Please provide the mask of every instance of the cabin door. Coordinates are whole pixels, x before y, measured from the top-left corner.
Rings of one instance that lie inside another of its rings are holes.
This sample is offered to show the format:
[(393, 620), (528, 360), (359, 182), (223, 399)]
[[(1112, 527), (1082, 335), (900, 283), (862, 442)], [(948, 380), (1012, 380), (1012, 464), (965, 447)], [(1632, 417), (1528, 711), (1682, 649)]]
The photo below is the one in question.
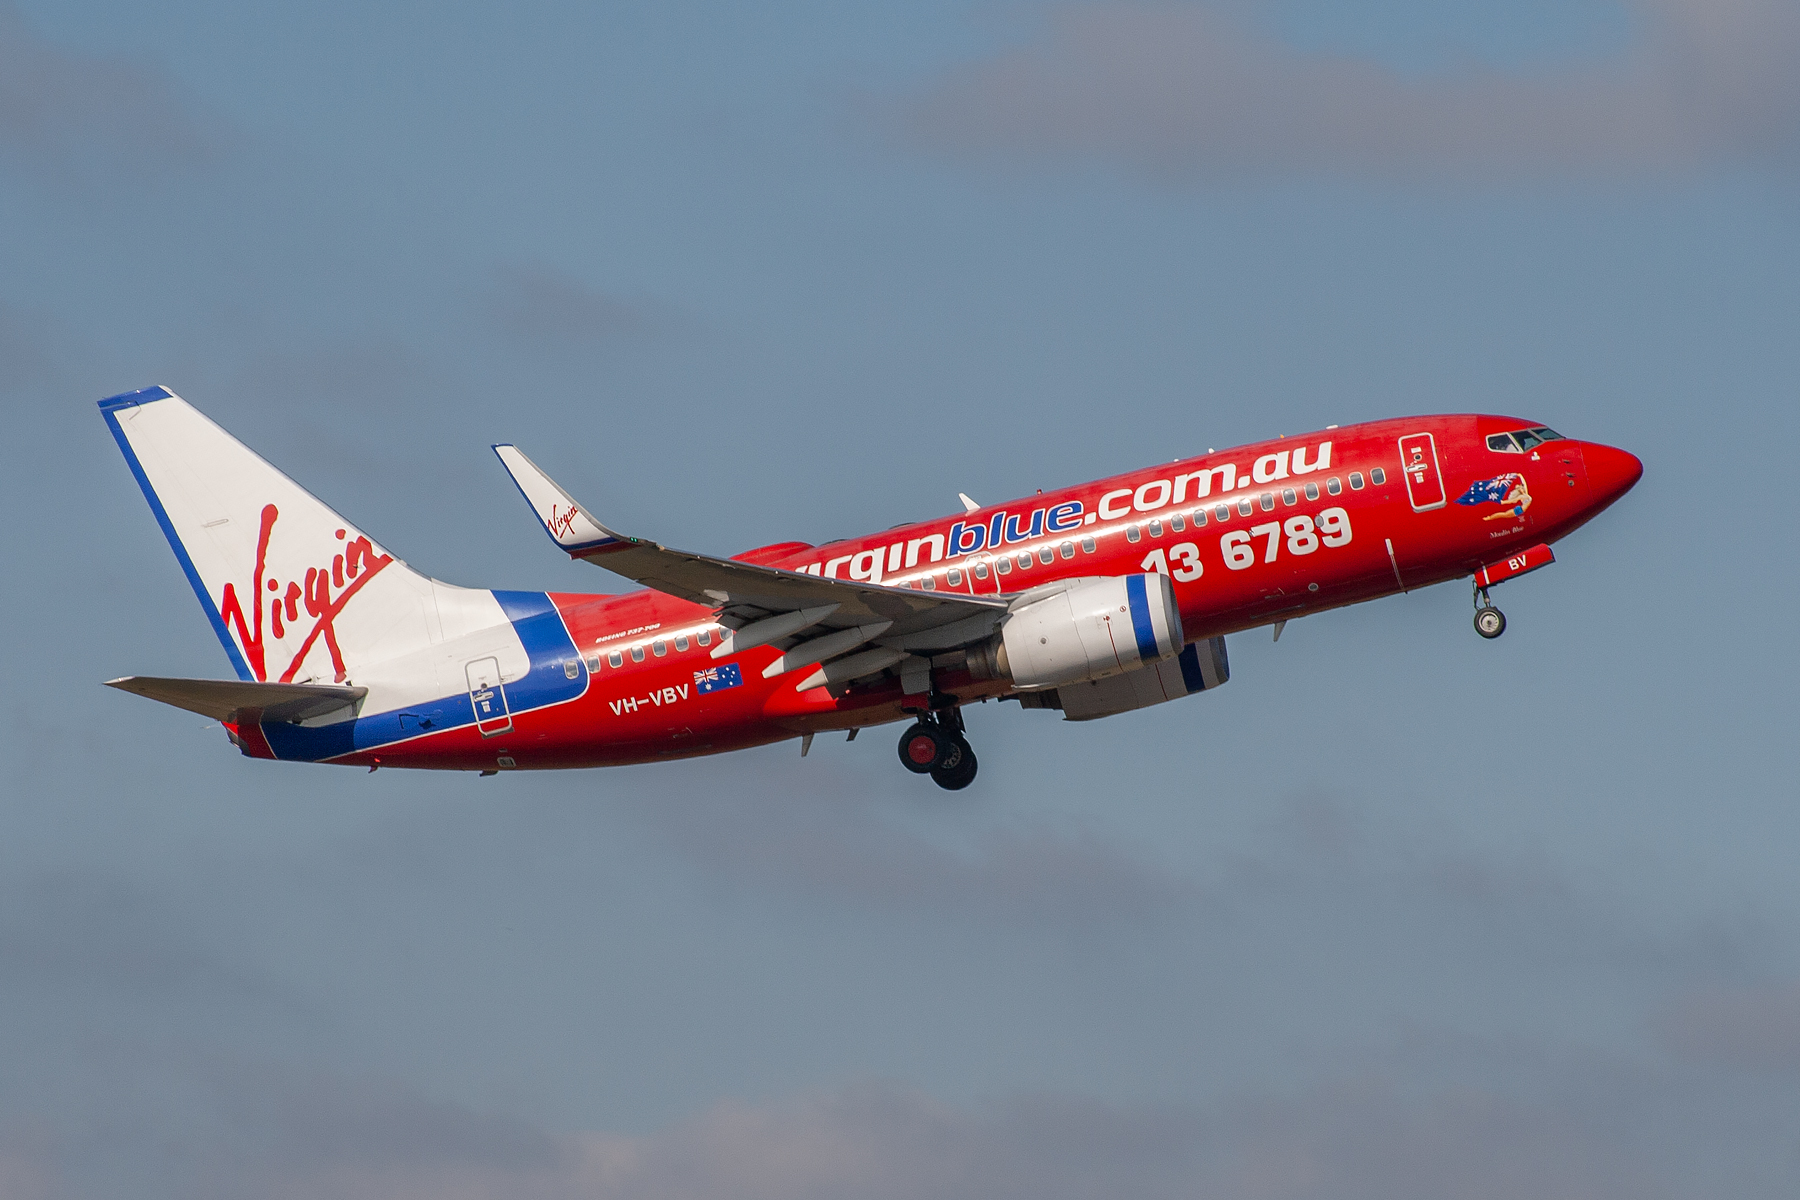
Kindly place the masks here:
[(1446, 497), (1432, 433), (1425, 432), (1399, 438), (1399, 446), (1409, 499), (1414, 511), (1423, 511), (1445, 507)]
[(470, 661), (466, 666), (468, 689), (479, 732), (485, 737), (495, 736), (509, 732), (513, 727), (497, 659), (492, 656)]

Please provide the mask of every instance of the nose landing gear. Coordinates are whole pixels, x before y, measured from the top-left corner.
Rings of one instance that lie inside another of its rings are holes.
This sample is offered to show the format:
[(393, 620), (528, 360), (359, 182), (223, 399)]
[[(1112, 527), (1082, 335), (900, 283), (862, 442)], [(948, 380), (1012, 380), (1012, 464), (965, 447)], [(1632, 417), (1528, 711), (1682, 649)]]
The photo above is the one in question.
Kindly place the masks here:
[(917, 774), (930, 774), (934, 782), (946, 790), (959, 790), (966, 787), (974, 780), (978, 767), (976, 757), (966, 738), (959, 708), (953, 707), (924, 715), (902, 734), (897, 748), (903, 767)]
[(1500, 637), (1505, 631), (1507, 622), (1503, 612), (1493, 605), (1488, 595), (1487, 589), (1477, 586), (1475, 590), (1476, 610), (1473, 621), (1477, 633), (1484, 638), (1490, 640)]

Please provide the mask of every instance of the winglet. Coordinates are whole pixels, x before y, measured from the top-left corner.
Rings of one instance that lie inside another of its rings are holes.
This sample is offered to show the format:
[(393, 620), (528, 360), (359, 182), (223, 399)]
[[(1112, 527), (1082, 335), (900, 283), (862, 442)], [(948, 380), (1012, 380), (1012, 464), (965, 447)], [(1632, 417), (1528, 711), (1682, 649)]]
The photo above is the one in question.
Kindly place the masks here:
[(606, 546), (629, 541), (595, 521), (558, 485), (513, 444), (496, 444), (492, 448), (553, 541), (573, 556), (580, 556)]
[(967, 494), (959, 492), (958, 497), (964, 508), (966, 513), (971, 513), (977, 510), (981, 507), (976, 501), (970, 498)]

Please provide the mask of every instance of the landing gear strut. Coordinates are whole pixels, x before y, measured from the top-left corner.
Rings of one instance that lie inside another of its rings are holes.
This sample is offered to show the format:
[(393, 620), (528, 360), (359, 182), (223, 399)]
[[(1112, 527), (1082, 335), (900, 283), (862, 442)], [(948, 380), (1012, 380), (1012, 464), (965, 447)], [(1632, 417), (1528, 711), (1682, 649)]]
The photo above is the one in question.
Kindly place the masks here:
[(959, 708), (951, 707), (936, 712), (924, 714), (902, 734), (898, 748), (900, 760), (909, 771), (920, 774), (930, 774), (934, 782), (946, 790), (959, 790), (968, 786), (974, 779), (978, 768), (976, 757), (966, 738)]
[(1474, 624), (1477, 633), (1485, 639), (1494, 639), (1500, 637), (1505, 631), (1507, 622), (1504, 615), (1498, 608), (1493, 606), (1486, 589), (1477, 586), (1475, 590), (1476, 594)]

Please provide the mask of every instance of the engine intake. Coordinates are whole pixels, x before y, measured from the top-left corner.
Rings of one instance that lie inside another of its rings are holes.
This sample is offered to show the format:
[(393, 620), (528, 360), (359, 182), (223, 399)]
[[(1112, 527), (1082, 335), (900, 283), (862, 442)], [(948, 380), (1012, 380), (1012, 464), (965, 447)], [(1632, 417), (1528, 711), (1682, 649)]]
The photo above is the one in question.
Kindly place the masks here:
[(1022, 688), (1044, 688), (1113, 676), (1172, 658), (1181, 651), (1184, 641), (1179, 612), (1170, 579), (1159, 573), (1079, 580), (1046, 595), (1026, 598), (1007, 615), (998, 636), (968, 651), (969, 670), (979, 678), (1005, 679)]

